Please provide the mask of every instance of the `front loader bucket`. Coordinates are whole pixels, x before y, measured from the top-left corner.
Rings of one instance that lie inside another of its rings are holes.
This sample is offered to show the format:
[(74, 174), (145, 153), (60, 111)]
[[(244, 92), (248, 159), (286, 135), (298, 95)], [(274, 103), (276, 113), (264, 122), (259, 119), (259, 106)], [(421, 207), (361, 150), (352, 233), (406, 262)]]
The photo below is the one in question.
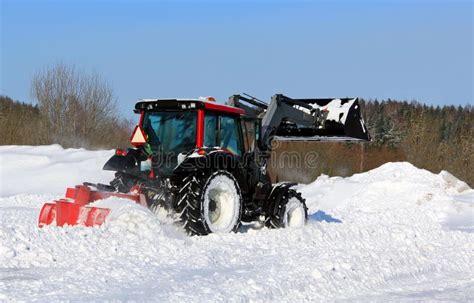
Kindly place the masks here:
[(319, 131), (326, 134), (369, 141), (370, 140), (370, 136), (360, 112), (360, 106), (358, 98), (337, 98), (335, 99), (323, 99), (307, 100), (306, 103), (313, 107), (314, 110), (319, 110), (322, 116), (323, 122)]
[(112, 197), (124, 198), (142, 204), (138, 193), (132, 193), (126, 194), (111, 192), (107, 192), (91, 190), (87, 185), (80, 185), (73, 188), (68, 188), (66, 192), (66, 198), (54, 201), (51, 203), (45, 203), (42, 208), (39, 215), (38, 226), (42, 227), (46, 225), (53, 225), (58, 226), (71, 225), (94, 226), (103, 224), (110, 212), (110, 209), (89, 206), (87, 205), (95, 201)]
[(328, 131), (332, 128), (338, 129), (342, 127), (343, 131), (343, 136), (353, 138), (370, 141), (370, 136), (360, 112), (360, 105), (357, 97), (352, 99), (349, 98), (343, 99), (333, 99), (327, 104), (322, 106), (317, 103), (311, 104), (314, 108), (319, 108), (324, 112), (326, 109), (327, 114), (324, 126)]
[(324, 140), (323, 137), (336, 137), (332, 140), (337, 140), (337, 137), (343, 140), (361, 140), (370, 141), (370, 135), (361, 114), (358, 98), (337, 98), (333, 99), (329, 98), (321, 99), (293, 99), (279, 95), (275, 95), (285, 103), (284, 107), (280, 103), (278, 107), (282, 109), (280, 115), (284, 119), (287, 114), (290, 122), (295, 122), (293, 127), (289, 124), (281, 124), (275, 135), (282, 137), (289, 137), (295, 140), (302, 138), (314, 136), (317, 140)]

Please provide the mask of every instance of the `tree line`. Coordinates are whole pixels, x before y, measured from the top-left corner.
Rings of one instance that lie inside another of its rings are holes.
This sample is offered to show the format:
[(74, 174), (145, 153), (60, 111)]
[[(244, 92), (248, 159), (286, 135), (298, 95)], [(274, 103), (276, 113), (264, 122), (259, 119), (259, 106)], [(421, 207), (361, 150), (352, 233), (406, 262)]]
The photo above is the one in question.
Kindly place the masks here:
[(401, 149), (406, 158), (406, 160), (418, 167), (426, 169), (436, 173), (442, 170), (446, 170), (467, 182), (472, 186), (474, 182), (474, 109), (472, 105), (460, 106), (428, 106), (415, 101), (411, 102), (399, 101), (389, 99), (380, 101), (376, 100), (362, 100), (362, 110), (374, 144), (380, 147), (387, 147), (397, 149)]
[(31, 93), (37, 104), (33, 105), (15, 101), (7, 96), (0, 96), (0, 144), (24, 144), (33, 145), (57, 143), (66, 148), (71, 147), (75, 148), (82, 147), (94, 149), (127, 146), (132, 124), (131, 121), (121, 118), (118, 113), (117, 105), (111, 86), (97, 74), (89, 74), (79, 71), (73, 66), (59, 64), (38, 72), (32, 80)]

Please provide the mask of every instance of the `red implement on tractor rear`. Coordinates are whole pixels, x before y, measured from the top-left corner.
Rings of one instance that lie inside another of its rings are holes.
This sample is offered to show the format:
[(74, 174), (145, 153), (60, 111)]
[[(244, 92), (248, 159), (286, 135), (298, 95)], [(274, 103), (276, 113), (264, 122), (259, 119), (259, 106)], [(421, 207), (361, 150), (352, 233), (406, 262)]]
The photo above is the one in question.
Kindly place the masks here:
[(112, 197), (128, 199), (140, 204), (140, 196), (138, 192), (125, 194), (114, 192), (108, 192), (92, 190), (88, 185), (79, 185), (74, 188), (68, 188), (66, 192), (66, 197), (62, 199), (56, 200), (50, 203), (45, 203), (40, 212), (38, 226), (42, 227), (46, 225), (54, 225), (58, 226), (71, 225), (76, 225), (91, 226), (100, 225), (104, 223), (111, 210), (107, 208), (89, 206), (87, 205), (95, 201)]

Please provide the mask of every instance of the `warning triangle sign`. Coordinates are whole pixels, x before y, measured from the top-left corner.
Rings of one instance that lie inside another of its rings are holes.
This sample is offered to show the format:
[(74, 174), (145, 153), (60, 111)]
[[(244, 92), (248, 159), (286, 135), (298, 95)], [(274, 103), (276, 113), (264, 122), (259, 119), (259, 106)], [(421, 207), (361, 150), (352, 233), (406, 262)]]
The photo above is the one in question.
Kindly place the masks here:
[(132, 145), (136, 146), (140, 146), (145, 144), (147, 142), (146, 139), (145, 134), (141, 126), (139, 125), (137, 125), (134, 130), (132, 134), (132, 136), (130, 140)]

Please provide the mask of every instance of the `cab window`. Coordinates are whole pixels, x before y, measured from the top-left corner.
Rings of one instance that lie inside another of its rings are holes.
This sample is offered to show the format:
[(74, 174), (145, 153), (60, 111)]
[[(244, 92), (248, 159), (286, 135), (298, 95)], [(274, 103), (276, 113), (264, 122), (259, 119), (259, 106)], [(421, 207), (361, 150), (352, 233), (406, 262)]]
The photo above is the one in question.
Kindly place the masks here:
[(217, 143), (218, 135), (217, 137), (218, 131), (218, 125), (217, 120), (218, 122), (217, 115), (216, 115), (212, 113), (206, 112), (205, 115), (204, 137), (204, 146), (209, 147), (214, 147), (220, 145)]
[(196, 112), (192, 111), (186, 112), (177, 112), (172, 111), (168, 112), (149, 112), (145, 114), (143, 124), (144, 130), (148, 137), (148, 142), (154, 151), (158, 151), (159, 148), (165, 153), (173, 153), (177, 154), (191, 150), (195, 147), (196, 141)]
[(240, 139), (239, 125), (235, 117), (227, 116), (220, 116), (220, 147), (224, 148), (228, 150), (232, 153), (238, 156), (242, 156), (242, 143)]

